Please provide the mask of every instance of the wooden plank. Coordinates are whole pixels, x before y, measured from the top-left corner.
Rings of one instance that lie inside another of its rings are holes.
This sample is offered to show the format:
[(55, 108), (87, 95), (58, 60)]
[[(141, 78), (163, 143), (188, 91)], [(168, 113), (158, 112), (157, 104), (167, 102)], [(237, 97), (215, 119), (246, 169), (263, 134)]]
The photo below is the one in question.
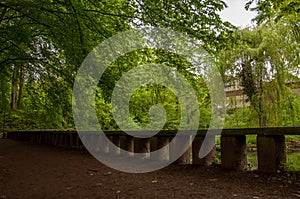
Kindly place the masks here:
[[(262, 135), (266, 136), (283, 135), (300, 135), (300, 127), (270, 127), (268, 128), (245, 128), (221, 129), (221, 135), (226, 135), (230, 136), (239, 135)], [(73, 131), (43, 130), (35, 130), (31, 131), (23, 130), (18, 131), (10, 131), (6, 132), (8, 137), (19, 137), (29, 136), (35, 134), (47, 134), (49, 133), (53, 135), (70, 134), (74, 135), (77, 134), (77, 131)], [(173, 137), (177, 134), (177, 130), (161, 130), (154, 136), (161, 137)], [(112, 130), (103, 132), (108, 136), (126, 136), (133, 137), (120, 130)], [(154, 131), (129, 131), (133, 134), (138, 133), (141, 135), (146, 135), (153, 134)], [(201, 136), (201, 137), (206, 135), (208, 131), (207, 129), (201, 129), (197, 131), (196, 136)], [(211, 129), (209, 135), (217, 135), (220, 133), (220, 129)], [(190, 135), (194, 134), (194, 130), (184, 130), (184, 133), (181, 133), (181, 135)], [(97, 134), (97, 132), (90, 132), (82, 132), (80, 133), (93, 134)]]

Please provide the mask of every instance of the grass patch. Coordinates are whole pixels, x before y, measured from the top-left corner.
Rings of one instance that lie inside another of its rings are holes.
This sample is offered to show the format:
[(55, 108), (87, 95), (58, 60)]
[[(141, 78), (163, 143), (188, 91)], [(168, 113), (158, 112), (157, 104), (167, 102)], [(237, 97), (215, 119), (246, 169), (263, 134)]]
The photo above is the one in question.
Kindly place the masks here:
[(247, 146), (250, 145), (256, 145), (256, 139), (257, 135), (246, 135), (246, 140)]
[(258, 166), (257, 154), (254, 152), (250, 152), (252, 153), (247, 153), (247, 163), (248, 165), (247, 169), (250, 170), (257, 170)]
[(290, 153), (292, 154), (288, 154), (287, 157), (287, 170), (290, 171), (300, 171), (300, 153)]
[[(288, 154), (287, 155), (287, 159), (286, 170), (289, 171), (300, 171), (300, 153), (290, 153)], [(258, 165), (257, 156), (257, 154), (253, 152), (254, 153), (249, 153), (247, 154), (248, 168), (249, 170), (253, 170), (257, 169)]]
[(289, 141), (300, 140), (300, 135), (286, 135), (285, 138), (286, 141)]

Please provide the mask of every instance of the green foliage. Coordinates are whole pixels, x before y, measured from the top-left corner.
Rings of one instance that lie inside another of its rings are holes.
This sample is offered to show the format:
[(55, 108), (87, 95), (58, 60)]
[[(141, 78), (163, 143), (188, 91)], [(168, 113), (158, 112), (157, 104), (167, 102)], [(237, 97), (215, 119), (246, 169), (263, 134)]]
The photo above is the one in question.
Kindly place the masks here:
[(254, 20), (258, 22), (258, 24), (267, 23), (269, 23), (274, 20), (277, 22), (287, 22), (288, 27), (292, 30), (294, 36), (299, 43), (300, 39), (300, 30), (299, 23), (300, 17), (299, 13), (300, 9), (300, 4), (298, 0), (249, 0), (247, 4), (246, 5), (246, 9), (250, 9), (250, 8), (254, 1), (256, 4), (256, 6), (250, 10), (255, 10), (258, 14), (255, 18)]
[[(208, 127), (210, 119), (210, 102), (208, 93), (208, 89), (202, 77), (200, 77), (194, 73), (190, 63), (177, 55), (159, 50), (143, 49), (126, 54), (110, 65), (103, 75), (99, 83), (99, 91), (101, 90), (101, 97), (105, 102), (107, 104), (111, 106), (111, 98), (113, 89), (120, 78), (130, 70), (137, 66), (153, 63), (166, 65), (181, 73), (189, 82), (195, 90), (197, 96), (200, 109), (200, 121), (199, 128), (204, 128)], [(156, 83), (155, 76), (153, 76), (153, 82), (146, 85), (142, 85), (138, 88), (136, 90), (131, 97), (130, 102), (130, 113), (132, 120), (142, 127), (150, 123), (150, 119), (149, 110), (153, 105), (158, 104), (165, 108), (167, 118), (163, 129), (176, 129), (179, 127), (181, 114), (180, 105), (177, 99), (172, 91)], [(111, 128), (116, 128), (117, 126), (112, 116), (112, 112), (110, 110), (110, 118), (112, 119)], [(101, 126), (105, 126), (105, 124), (101, 124)], [(128, 79), (129, 83), (132, 80)]]
[(95, 101), (95, 107), (98, 120), (101, 127), (101, 129), (105, 130), (118, 129), (118, 128), (113, 118), (112, 111), (111, 103), (106, 103), (103, 97), (102, 96), (102, 92), (100, 88), (98, 86)]
[(222, 1), (209, 0), (201, 1), (185, 0), (187, 1), (173, 0), (164, 0), (160, 1), (144, 0), (143, 1), (135, 0), (132, 6), (136, 7), (136, 12), (140, 19), (139, 23), (135, 23), (135, 26), (142, 26), (149, 25), (157, 27), (167, 27), (177, 31), (183, 32), (194, 38), (196, 38), (203, 42), (203, 45), (206, 50), (213, 52), (224, 47), (224, 42), (231, 38), (231, 34), (234, 28), (231, 24), (222, 22), (218, 12), (225, 8), (226, 4)]
[(131, 97), (131, 101), (130, 108), (131, 116), (136, 123), (142, 126), (144, 126), (150, 123), (150, 117), (148, 112), (152, 106), (156, 104), (160, 104), (165, 109), (167, 116), (166, 120), (165, 129), (179, 129), (181, 110), (175, 95), (171, 91), (164, 87), (156, 84), (153, 85), (147, 85), (138, 89)]
[[(6, 117), (1, 119), (2, 126), (4, 122), (8, 128), (20, 129), (33, 128), (70, 128), (74, 127), (72, 116), (71, 107), (72, 84), (78, 68), (89, 51), (95, 46), (106, 38), (130, 27), (127, 22), (132, 14), (132, 8), (127, 6), (127, 2), (120, 0), (113, 3), (101, 1), (52, 1), (48, 0), (36, 1), (25, 0), (20, 2), (8, 0), (0, 3), (0, 34), (4, 36), (0, 38), (1, 45), (0, 50), (0, 69), (1, 111)], [(14, 95), (15, 98), (9, 97)]]
[[(238, 44), (220, 53), (220, 66), (224, 79), (228, 84), (238, 82), (243, 89), (244, 94), (247, 96), (247, 101), (251, 104), (252, 110), (256, 111), (256, 116), (250, 111), (244, 117), (240, 117), (244, 110), (234, 110), (228, 119), (234, 119), (226, 124), (232, 125), (235, 118), (240, 118), (237, 124), (233, 126), (254, 126), (253, 121), (257, 120), (260, 127), (271, 126), (280, 126), (299, 125), (299, 97), (288, 88), (288, 82), (295, 82), (299, 81), (299, 45), (286, 24), (282, 22), (277, 23), (270, 21), (270, 22), (252, 29), (247, 28), (242, 30), (236, 31), (239, 39)], [(249, 114), (252, 116), (248, 124), (245, 122)]]
[[(286, 171), (291, 172), (295, 171), (296, 172), (300, 170), (300, 161), (299, 163), (300, 158), (300, 154), (298, 153), (290, 153), (288, 154), (287, 155), (287, 163), (288, 164), (284, 165)], [(251, 167), (250, 169), (257, 169), (258, 164), (257, 159), (257, 154), (255, 153), (249, 153), (247, 156), (247, 160)]]
[(287, 163), (286, 167), (287, 171), (299, 171), (300, 169), (300, 153), (290, 153), (292, 154), (288, 154), (287, 157)]
[[(234, 32), (235, 28), (231, 24), (222, 22), (218, 12), (226, 6), (224, 2), (211, 0), (199, 1), (171, 1), (167, 0), (151, 1), (147, 0), (83, 1), (54, 1), (50, 0), (34, 1), (27, 0), (21, 1), (8, 0), (0, 3), (0, 43), (0, 99), (1, 127), (18, 129), (37, 128), (74, 128), (71, 104), (72, 87), (77, 71), (85, 57), (94, 47), (107, 38), (117, 33), (134, 27), (149, 26), (170, 28), (188, 35), (199, 40), (205, 49), (217, 56), (220, 70), (225, 81), (230, 81), (239, 76), (252, 107), (246, 107), (230, 111), (227, 117), (226, 127), (242, 127), (257, 126), (257, 121), (262, 117), (268, 121), (268, 125), (299, 125), (299, 98), (294, 95), (284, 86), (284, 82), (299, 68), (299, 47), (297, 33), (298, 29), (297, 22), (299, 16), (292, 11), (297, 11), (299, 2), (290, 0), (285, 0), (283, 4), (275, 0), (270, 3), (260, 0), (256, 9), (269, 18), (268, 22), (252, 30), (248, 29)], [(100, 80), (95, 102), (95, 107), (100, 124), (103, 129), (119, 129), (112, 117), (111, 95), (116, 82), (127, 72), (138, 65), (153, 63), (164, 64), (181, 73), (189, 82), (196, 92), (200, 111), (200, 121), (199, 128), (208, 128), (211, 114), (209, 92), (204, 80), (186, 60), (175, 54), (159, 50), (143, 49), (138, 51), (131, 52), (121, 57), (109, 66)], [(167, 89), (154, 84), (149, 84), (137, 89), (131, 99), (130, 109), (132, 118), (141, 125), (146, 125), (149, 121), (149, 108), (156, 103), (161, 104), (167, 111), (167, 118), (166, 129), (176, 129), (180, 122), (178, 102), (173, 93)], [(264, 91), (260, 92), (257, 82), (267, 77), (269, 82), (260, 85)], [(271, 70), (266, 66), (266, 62), (271, 66)], [(266, 11), (272, 6), (271, 12)], [(274, 109), (274, 113), (269, 112)]]
[(224, 128), (243, 128), (258, 127), (258, 122), (257, 120), (258, 116), (253, 107), (251, 107), (243, 106), (243, 107), (227, 110), (226, 118), (225, 121)]

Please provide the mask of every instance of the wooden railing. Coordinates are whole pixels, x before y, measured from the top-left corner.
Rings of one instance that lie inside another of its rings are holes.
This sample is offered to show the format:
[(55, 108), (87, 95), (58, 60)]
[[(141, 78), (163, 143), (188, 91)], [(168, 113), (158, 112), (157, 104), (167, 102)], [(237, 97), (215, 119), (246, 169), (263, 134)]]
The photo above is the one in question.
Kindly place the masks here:
[[(273, 173), (283, 169), (287, 160), (286, 155), (286, 150), (285, 135), (300, 135), (300, 127), (281, 127), (279, 128), (256, 128), (234, 129), (223, 129), (221, 135), (221, 166), (226, 169), (237, 170), (244, 170), (247, 165), (247, 156), (246, 135), (256, 135), (256, 141), (258, 166), (258, 171), (265, 173)], [(91, 143), (94, 141), (100, 145), (95, 147), (98, 152), (120, 154), (120, 150), (113, 151), (105, 141), (98, 133), (92, 132), (81, 133), (79, 138), (77, 131), (54, 131), (48, 130), (46, 131), (12, 131), (5, 133), (4, 137), (10, 139), (30, 141), (35, 143), (74, 148), (84, 149), (81, 139), (90, 139)], [(151, 138), (136, 138), (128, 135), (121, 131), (103, 131), (113, 144), (125, 150), (127, 154), (132, 156), (136, 153), (142, 153), (146, 157), (164, 161), (169, 159), (169, 151), (174, 149), (168, 149), (156, 155), (158, 157), (150, 157), (150, 152), (164, 147), (173, 139), (178, 131), (169, 131), (163, 130)], [(191, 164), (209, 166), (215, 161), (216, 147), (211, 147), (213, 148), (206, 157), (200, 159), (198, 155), (200, 148), (207, 133), (207, 130), (198, 130), (195, 138), (186, 152), (181, 157), (177, 159), (176, 163), (181, 164)], [(211, 144), (215, 145), (215, 134), (213, 130), (209, 135)], [(176, 146), (180, 145), (180, 139), (174, 141), (179, 142)], [(186, 137), (190, 133), (186, 131)]]

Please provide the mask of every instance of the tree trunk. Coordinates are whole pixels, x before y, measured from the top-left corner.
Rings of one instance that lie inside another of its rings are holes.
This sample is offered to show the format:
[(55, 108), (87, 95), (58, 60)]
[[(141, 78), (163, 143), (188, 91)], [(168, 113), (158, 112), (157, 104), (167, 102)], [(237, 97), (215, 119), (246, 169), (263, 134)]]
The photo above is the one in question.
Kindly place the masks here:
[(17, 97), (18, 89), (17, 74), (17, 70), (15, 66), (13, 69), (12, 85), (11, 101), (11, 109), (14, 110), (17, 108)]
[(267, 122), (266, 113), (264, 105), (264, 103), (266, 103), (265, 99), (264, 101), (263, 90), (263, 81), (261, 77), (259, 81), (258, 96), (259, 112), (259, 122), (260, 128), (268, 127), (267, 126)]
[(264, 128), (267, 127), (267, 121), (266, 117), (261, 114), (259, 116), (259, 122), (260, 128)]
[(22, 105), (23, 91), (24, 79), (24, 75), (22, 70), (21, 68), (19, 79), (20, 79), (19, 82), (19, 92), (18, 96), (17, 107), (18, 109), (22, 109)]

